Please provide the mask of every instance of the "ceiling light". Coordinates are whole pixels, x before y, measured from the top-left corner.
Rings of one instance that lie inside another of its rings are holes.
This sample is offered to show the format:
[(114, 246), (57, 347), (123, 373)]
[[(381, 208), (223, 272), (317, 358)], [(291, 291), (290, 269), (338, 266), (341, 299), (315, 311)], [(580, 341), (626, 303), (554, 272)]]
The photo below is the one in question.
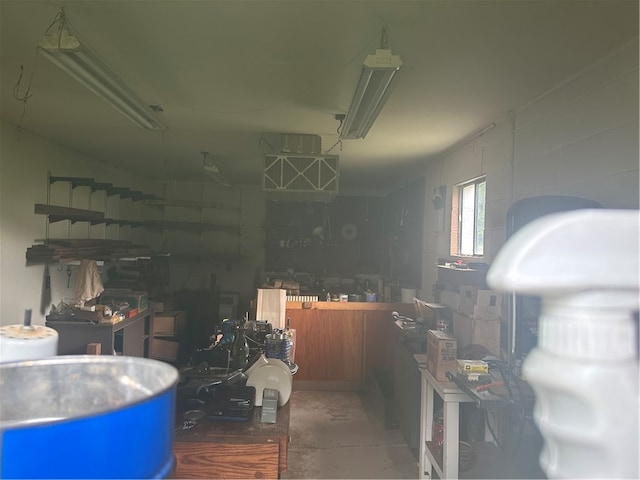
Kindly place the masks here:
[(85, 86), (95, 94), (104, 100), (139, 127), (150, 130), (165, 130), (169, 127), (155, 114), (162, 109), (156, 106), (152, 107), (147, 104), (129, 87), (120, 79), (114, 73), (98, 56), (79, 41), (77, 37), (70, 33), (63, 10), (61, 10), (38, 47), (39, 51), (52, 62)]
[(231, 185), (227, 178), (223, 175), (218, 166), (210, 156), (209, 152), (201, 152), (203, 156), (203, 168), (206, 174), (210, 176), (215, 182), (224, 186), (231, 186)]
[(373, 124), (384, 105), (389, 95), (391, 85), (396, 73), (402, 65), (400, 57), (392, 54), (391, 50), (385, 49), (378, 49), (374, 55), (368, 55), (365, 60), (351, 104), (345, 118), (341, 125), (339, 137), (343, 139), (355, 139), (364, 138)]

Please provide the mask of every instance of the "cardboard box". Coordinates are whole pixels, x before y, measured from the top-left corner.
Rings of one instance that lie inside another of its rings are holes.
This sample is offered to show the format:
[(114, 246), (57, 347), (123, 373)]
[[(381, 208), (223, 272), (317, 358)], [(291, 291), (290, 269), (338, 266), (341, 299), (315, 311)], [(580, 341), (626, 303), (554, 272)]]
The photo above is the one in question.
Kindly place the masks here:
[(152, 322), (152, 334), (162, 336), (176, 336), (181, 334), (186, 327), (187, 321), (187, 311), (172, 311), (154, 315)]
[(460, 293), (449, 291), (451, 290), (443, 290), (440, 295), (440, 303), (448, 307), (453, 310), (458, 310), (460, 305), (461, 297)]
[(461, 349), (470, 344), (478, 344), (487, 348), (493, 355), (500, 356), (500, 329), (501, 323), (500, 319), (492, 319), (476, 318), (457, 312), (453, 312), (453, 332), (458, 344), (458, 348)]
[[(460, 304), (458, 310), (460, 312), (470, 316), (480, 316), (479, 311), (477, 315), (474, 311), (475, 307), (494, 307), (488, 310), (499, 313), (490, 318), (499, 318), (501, 314), (501, 308), (503, 301), (503, 297), (500, 293), (490, 290), (485, 290), (481, 289), (476, 286), (460, 286)], [(485, 316), (489, 314), (485, 312)]]
[(475, 305), (473, 311), (472, 318), (482, 319), (499, 320), (502, 316), (502, 310), (501, 306), (481, 306)]
[(457, 343), (455, 338), (446, 332), (435, 330), (429, 330), (427, 334), (427, 369), (434, 377), (437, 381), (449, 381), (445, 373), (450, 371), (455, 373), (457, 368)]
[(478, 286), (464, 285), (459, 287), (460, 293), (459, 305), (457, 310), (468, 315), (473, 315), (473, 307), (476, 305), (477, 295), (479, 288)]
[(481, 306), (500, 307), (503, 302), (503, 294), (499, 293), (492, 290), (478, 290), (477, 293), (476, 306)]
[(152, 338), (151, 340), (150, 357), (154, 359), (174, 361), (177, 360), (179, 350), (180, 342), (176, 340), (160, 338)]
[(87, 346), (86, 353), (89, 355), (101, 355), (101, 350), (102, 344), (100, 343), (88, 343)]

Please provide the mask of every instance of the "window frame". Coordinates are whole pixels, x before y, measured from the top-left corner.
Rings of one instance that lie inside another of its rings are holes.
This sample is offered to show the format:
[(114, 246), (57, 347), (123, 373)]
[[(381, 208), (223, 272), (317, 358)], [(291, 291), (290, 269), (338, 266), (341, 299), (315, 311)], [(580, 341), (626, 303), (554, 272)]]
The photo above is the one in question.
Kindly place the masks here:
[[(456, 184), (453, 189), (451, 217), (451, 235), (450, 252), (451, 256), (468, 257), (484, 257), (484, 237), (486, 214), (486, 176), (484, 175)], [(468, 253), (468, 245), (464, 246), (462, 242), (469, 242), (469, 237), (464, 235), (469, 227), (472, 228), (471, 253)], [(468, 206), (469, 198), (464, 196), (464, 190), (473, 187), (473, 206)], [(471, 221), (468, 216), (470, 210), (473, 216)]]

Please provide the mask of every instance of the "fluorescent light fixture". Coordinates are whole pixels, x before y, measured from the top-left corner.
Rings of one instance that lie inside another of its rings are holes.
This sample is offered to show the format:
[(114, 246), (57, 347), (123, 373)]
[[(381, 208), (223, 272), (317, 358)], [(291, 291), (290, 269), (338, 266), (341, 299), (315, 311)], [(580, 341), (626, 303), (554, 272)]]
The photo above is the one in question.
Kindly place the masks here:
[(395, 75), (402, 65), (400, 57), (392, 54), (391, 50), (383, 49), (377, 49), (375, 55), (368, 55), (365, 60), (355, 92), (349, 109), (341, 125), (339, 139), (355, 139), (364, 138), (373, 124), (388, 98)]
[(152, 107), (147, 104), (130, 88), (121, 80), (113, 72), (98, 56), (79, 42), (78, 38), (70, 33), (65, 26), (64, 14), (59, 18), (60, 26), (55, 33), (47, 33), (38, 48), (43, 55), (94, 93), (108, 103), (127, 118), (140, 127), (149, 130), (164, 130), (168, 128), (157, 116), (158, 107)]

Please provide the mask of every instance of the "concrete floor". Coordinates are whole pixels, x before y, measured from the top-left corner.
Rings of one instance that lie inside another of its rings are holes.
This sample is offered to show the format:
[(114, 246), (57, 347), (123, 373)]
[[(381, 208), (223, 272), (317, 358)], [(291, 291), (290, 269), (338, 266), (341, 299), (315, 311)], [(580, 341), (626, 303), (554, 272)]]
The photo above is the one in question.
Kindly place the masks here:
[(369, 392), (293, 391), (291, 398), (290, 442), (288, 454), (288, 471), (282, 478), (289, 479), (369, 479), (382, 478), (389, 479), (418, 478), (417, 462), (406, 443), (400, 429), (385, 429), (383, 407), (376, 394)]

